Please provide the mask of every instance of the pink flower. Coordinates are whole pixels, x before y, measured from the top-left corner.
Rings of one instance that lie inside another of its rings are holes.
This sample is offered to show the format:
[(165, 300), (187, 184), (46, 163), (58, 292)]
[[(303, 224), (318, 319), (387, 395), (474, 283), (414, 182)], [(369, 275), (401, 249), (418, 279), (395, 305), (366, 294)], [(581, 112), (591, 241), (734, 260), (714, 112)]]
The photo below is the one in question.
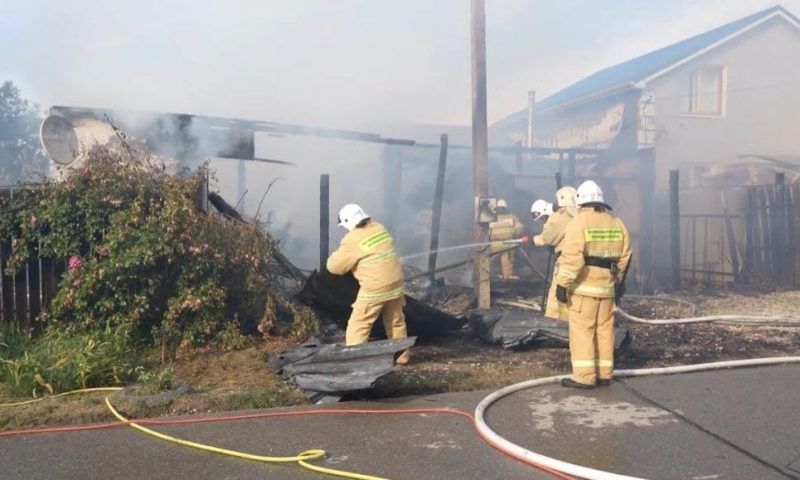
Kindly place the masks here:
[(66, 186), (67, 191), (71, 191), (75, 190), (76, 186), (75, 184), (71, 183), (67, 183)]
[(101, 257), (105, 257), (109, 255), (110, 253), (110, 249), (106, 246), (102, 246), (99, 250), (98, 248), (98, 253)]
[(37, 224), (37, 218), (34, 216), (32, 216), (30, 222), (31, 227), (35, 227)]
[(68, 264), (69, 268), (74, 270), (80, 268), (82, 264), (80, 257), (77, 256), (73, 256), (69, 259)]

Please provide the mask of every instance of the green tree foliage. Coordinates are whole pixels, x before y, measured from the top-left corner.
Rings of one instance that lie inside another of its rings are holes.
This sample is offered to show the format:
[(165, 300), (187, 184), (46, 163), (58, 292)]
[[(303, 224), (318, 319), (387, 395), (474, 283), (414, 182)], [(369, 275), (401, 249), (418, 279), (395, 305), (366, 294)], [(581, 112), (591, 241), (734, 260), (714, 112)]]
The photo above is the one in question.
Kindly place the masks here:
[(29, 175), (36, 173), (41, 173), (46, 163), (40, 151), (38, 139), (38, 127), (40, 119), (36, 107), (23, 98), (18, 88), (11, 81), (5, 81), (0, 86), (0, 185), (6, 185), (13, 184)]

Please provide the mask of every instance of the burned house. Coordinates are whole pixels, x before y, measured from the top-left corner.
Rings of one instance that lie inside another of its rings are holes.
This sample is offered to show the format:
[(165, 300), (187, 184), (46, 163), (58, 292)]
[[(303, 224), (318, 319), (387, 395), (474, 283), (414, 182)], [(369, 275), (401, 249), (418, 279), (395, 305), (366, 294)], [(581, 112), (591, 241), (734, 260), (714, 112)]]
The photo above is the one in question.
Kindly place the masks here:
[[(603, 151), (596, 161), (575, 167), (574, 181), (587, 177), (597, 178), (609, 191), (622, 218), (636, 231), (641, 269), (652, 274), (669, 267), (668, 244), (669, 231), (667, 194), (671, 169), (679, 172), (681, 192), (682, 257), (684, 276), (691, 270), (702, 270), (720, 278), (733, 277), (736, 263), (732, 257), (736, 248), (743, 249), (748, 233), (745, 225), (746, 187), (773, 181), (777, 172), (789, 183), (798, 178), (800, 98), (800, 19), (782, 7), (776, 6), (595, 73), (559, 91), (495, 123), (494, 134), (502, 134), (507, 142), (521, 141), (535, 147), (591, 148)], [(701, 260), (692, 248), (703, 248)], [(730, 214), (726, 224), (724, 210)], [(721, 190), (728, 189), (724, 199)]]

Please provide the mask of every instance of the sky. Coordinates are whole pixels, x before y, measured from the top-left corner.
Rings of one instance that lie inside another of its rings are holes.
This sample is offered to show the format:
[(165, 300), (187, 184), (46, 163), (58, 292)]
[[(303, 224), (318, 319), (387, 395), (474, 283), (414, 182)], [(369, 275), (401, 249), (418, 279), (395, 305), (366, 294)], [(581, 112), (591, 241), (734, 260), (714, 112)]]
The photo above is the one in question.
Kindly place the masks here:
[[(144, 0), (0, 1), (0, 80), (12, 80), (40, 106), (65, 105), (192, 113), (375, 131), (392, 124), (469, 124), (471, 117), (469, 15), (469, 0), (234, 0), (222, 1)], [(776, 4), (766, 0), (486, 0), (489, 122), (526, 107), (528, 90), (536, 90), (540, 99), (596, 71)], [(800, 15), (800, 0), (786, 0), (781, 5)]]

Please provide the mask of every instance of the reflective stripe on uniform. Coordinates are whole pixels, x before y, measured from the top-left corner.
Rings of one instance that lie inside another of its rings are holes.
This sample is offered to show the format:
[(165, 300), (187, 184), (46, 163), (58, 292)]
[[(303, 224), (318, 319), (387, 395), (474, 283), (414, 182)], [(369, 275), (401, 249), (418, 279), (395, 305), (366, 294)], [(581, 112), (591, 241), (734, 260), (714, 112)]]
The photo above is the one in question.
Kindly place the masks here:
[(610, 259), (618, 259), (622, 254), (621, 250), (599, 250), (587, 249), (586, 256)]
[(557, 276), (565, 278), (570, 280), (574, 280), (577, 279), (577, 275), (574, 273), (567, 270), (560, 270), (557, 272)]
[(358, 292), (357, 301), (380, 302), (393, 299), (398, 297), (404, 294), (404, 286), (399, 287), (394, 289), (387, 292), (367, 293)]
[(591, 368), (596, 366), (596, 360), (573, 360), (572, 362), (572, 366), (578, 368)]
[(623, 229), (618, 227), (613, 227), (609, 228), (588, 228), (584, 230), (584, 238), (586, 242), (605, 242), (622, 241), (623, 237)]
[(572, 293), (588, 296), (598, 296), (610, 298), (615, 296), (615, 290), (613, 286), (609, 287), (601, 287), (581, 284), (571, 288)]
[(393, 249), (383, 253), (368, 257), (360, 261), (358, 264), (362, 266), (374, 264), (387, 259), (394, 258), (397, 256), (396, 251)]
[(373, 234), (359, 242), (359, 246), (362, 251), (367, 252), (379, 245), (391, 240), (391, 237), (389, 233), (385, 228)]
[(602, 360), (598, 360), (598, 366), (603, 367), (613, 367), (614, 365), (614, 361), (612, 360), (606, 360), (600, 359)]

